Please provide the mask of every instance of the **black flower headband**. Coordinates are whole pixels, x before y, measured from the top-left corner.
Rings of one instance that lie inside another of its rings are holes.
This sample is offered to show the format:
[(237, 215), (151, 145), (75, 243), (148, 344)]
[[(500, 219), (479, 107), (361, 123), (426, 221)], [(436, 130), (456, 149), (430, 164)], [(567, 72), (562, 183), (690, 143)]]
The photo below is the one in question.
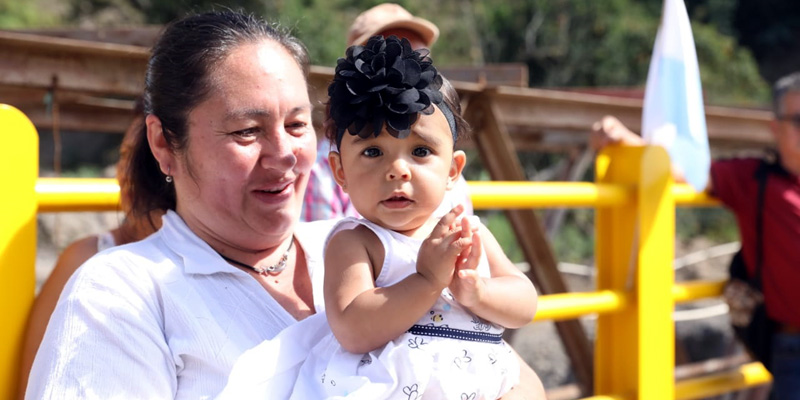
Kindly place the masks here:
[(347, 48), (346, 57), (338, 59), (333, 82), (327, 87), (330, 100), (330, 115), (336, 125), (336, 146), (340, 146), (345, 131), (363, 138), (379, 135), (385, 125), (387, 131), (399, 140), (408, 136), (420, 113), (430, 116), (434, 111), (433, 105), (438, 106), (447, 119), (455, 142), (457, 134), (453, 113), (446, 105), (441, 92), (442, 80), (426, 50), (414, 51), (406, 38), (372, 36), (365, 46), (356, 45)]

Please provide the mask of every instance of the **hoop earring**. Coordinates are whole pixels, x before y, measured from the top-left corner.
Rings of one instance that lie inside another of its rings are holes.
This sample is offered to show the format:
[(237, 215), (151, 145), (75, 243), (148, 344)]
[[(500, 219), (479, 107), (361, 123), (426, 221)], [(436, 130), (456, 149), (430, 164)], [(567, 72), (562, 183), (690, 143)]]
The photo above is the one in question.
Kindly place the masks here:
[(165, 181), (168, 183), (172, 183), (173, 182), (173, 178), (170, 174), (171, 172), (171, 168), (169, 165), (168, 167), (168, 171), (165, 177)]

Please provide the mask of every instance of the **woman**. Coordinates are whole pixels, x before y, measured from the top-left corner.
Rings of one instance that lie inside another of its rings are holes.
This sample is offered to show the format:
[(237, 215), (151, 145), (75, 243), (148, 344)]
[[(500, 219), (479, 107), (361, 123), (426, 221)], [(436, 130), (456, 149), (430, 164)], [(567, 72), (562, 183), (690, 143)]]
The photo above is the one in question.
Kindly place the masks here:
[[(315, 155), (315, 135), (311, 123), (312, 106), (307, 91), (308, 56), (300, 42), (254, 17), (231, 12), (217, 12), (188, 17), (170, 25), (153, 49), (145, 82), (145, 128), (134, 145), (130, 168), (132, 213), (142, 216), (159, 209), (169, 210), (162, 219), (162, 228), (145, 240), (100, 253), (88, 261), (73, 275), (56, 307), (31, 372), (26, 398), (210, 398), (222, 389), (235, 362), (243, 352), (272, 337), (286, 327), (322, 309), (322, 243), (331, 225), (326, 222), (298, 224), (304, 190)], [(536, 378), (533, 388), (542, 388)]]

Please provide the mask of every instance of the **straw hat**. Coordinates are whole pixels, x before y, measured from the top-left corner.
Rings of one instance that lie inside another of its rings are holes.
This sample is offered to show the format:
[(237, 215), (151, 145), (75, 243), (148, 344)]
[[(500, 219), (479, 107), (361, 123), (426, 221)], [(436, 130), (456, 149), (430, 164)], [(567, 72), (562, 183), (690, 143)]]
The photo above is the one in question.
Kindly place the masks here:
[(432, 46), (438, 38), (439, 34), (439, 30), (434, 24), (427, 20), (420, 18), (414, 16), (400, 5), (392, 3), (383, 3), (361, 13), (355, 20), (351, 26), (347, 38), (348, 46), (365, 43), (372, 36), (389, 29), (407, 29), (418, 33), (424, 41), (427, 47)]

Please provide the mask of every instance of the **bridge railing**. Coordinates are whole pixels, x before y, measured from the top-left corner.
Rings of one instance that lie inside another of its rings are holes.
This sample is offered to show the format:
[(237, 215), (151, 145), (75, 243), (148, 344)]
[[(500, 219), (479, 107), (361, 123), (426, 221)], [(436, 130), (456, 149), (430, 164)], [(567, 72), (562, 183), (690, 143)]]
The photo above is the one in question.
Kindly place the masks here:
[[(595, 183), (533, 182), (469, 182), (474, 208), (479, 209), (590, 207), (595, 208), (596, 291), (541, 295), (536, 320), (563, 320), (594, 314), (598, 315), (595, 348), (595, 399), (692, 399), (712, 396), (769, 382), (771, 377), (760, 363), (749, 363), (729, 371), (675, 382), (675, 329), (672, 317), (675, 304), (720, 295), (724, 281), (702, 281), (675, 283), (673, 270), (675, 222), (675, 206), (716, 205), (715, 200), (686, 186), (673, 184), (667, 152), (657, 147), (611, 147), (597, 157)], [(24, 115), (12, 107), (0, 105), (0, 123), (4, 142), (0, 149), (1, 186), (5, 195), (0, 197), (0, 305), (4, 321), (0, 334), (0, 398), (14, 398), (17, 390), (19, 356), (27, 318), (34, 296), (34, 272), (36, 248), (36, 212), (119, 210), (119, 187), (115, 179), (38, 178), (38, 139), (34, 127)]]

